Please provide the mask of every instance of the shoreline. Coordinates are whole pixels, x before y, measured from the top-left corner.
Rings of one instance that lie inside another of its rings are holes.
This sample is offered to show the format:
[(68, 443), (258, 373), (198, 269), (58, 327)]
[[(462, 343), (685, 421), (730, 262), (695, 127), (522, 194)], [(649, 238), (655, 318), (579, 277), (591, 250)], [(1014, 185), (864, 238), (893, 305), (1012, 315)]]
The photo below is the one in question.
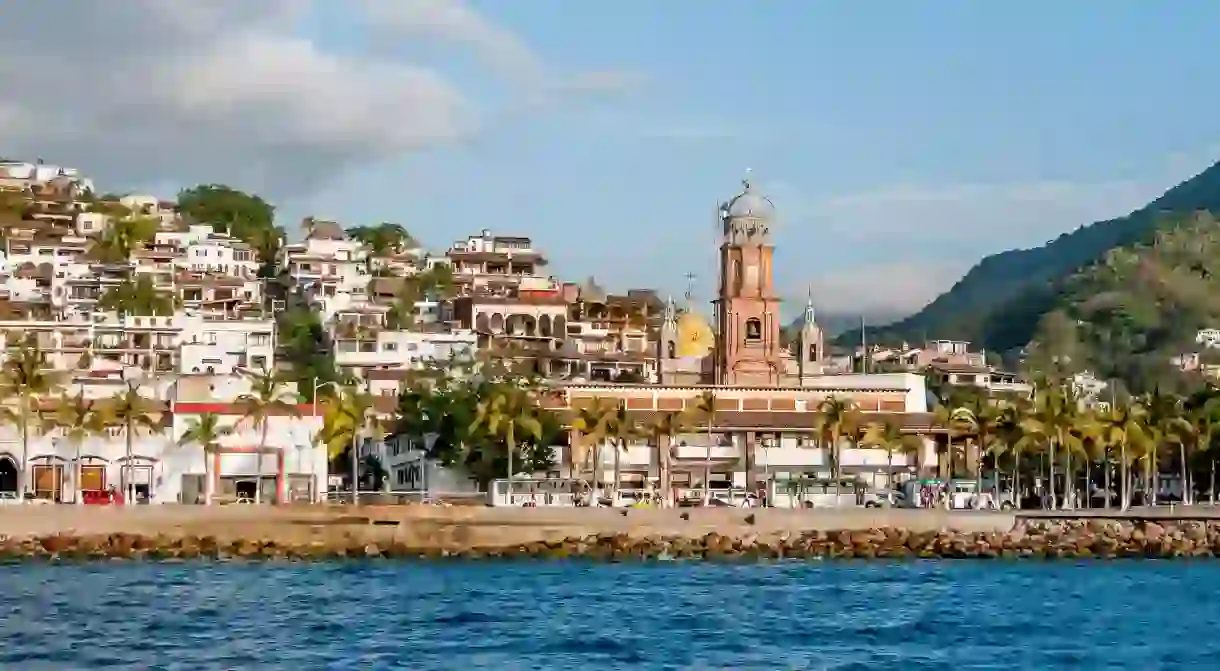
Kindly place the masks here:
[(1129, 513), (1123, 516), (1050, 511), (1031, 515), (998, 512), (886, 509), (806, 510), (762, 509), (527, 509), (414, 506), (320, 507), (166, 506), (122, 508), (32, 506), (0, 510), (0, 559), (9, 562), (28, 560), (296, 560), (452, 558), (466, 559), (507, 558), (626, 560), (707, 559), (744, 560), (837, 558), (851, 559), (960, 558), (1220, 558), (1220, 514), (1169, 516), (1161, 511)]

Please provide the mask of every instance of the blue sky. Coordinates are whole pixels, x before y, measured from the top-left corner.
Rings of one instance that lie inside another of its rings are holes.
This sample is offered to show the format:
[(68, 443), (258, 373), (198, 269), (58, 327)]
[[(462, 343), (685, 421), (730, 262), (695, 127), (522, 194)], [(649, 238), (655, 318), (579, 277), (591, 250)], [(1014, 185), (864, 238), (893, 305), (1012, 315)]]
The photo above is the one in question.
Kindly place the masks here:
[(346, 224), (397, 220), (435, 249), (480, 228), (531, 236), (551, 255), (554, 273), (576, 281), (591, 273), (612, 290), (651, 285), (680, 295), (688, 271), (698, 274), (697, 298), (710, 299), (714, 284), (714, 205), (734, 195), (746, 167), (779, 208), (778, 284), (795, 315), (810, 284), (821, 309), (840, 312), (917, 308), (985, 254), (1040, 243), (1080, 224), (1125, 213), (1220, 158), (1217, 73), (1212, 63), (1220, 4), (1189, 0), (1167, 5), (1133, 0), (981, 2), (642, 0), (597, 3), (553, 0), (486, 0), (468, 5), (552, 75), (613, 77), (614, 85), (530, 95), (455, 41), (398, 39), (388, 46), (338, 4), (323, 4), (297, 25), (304, 36), (340, 54), (386, 48), (398, 59), (432, 67), (459, 83), (473, 110), (470, 136), (344, 168), (313, 194), (278, 197), (286, 226), (307, 213), (338, 218)]

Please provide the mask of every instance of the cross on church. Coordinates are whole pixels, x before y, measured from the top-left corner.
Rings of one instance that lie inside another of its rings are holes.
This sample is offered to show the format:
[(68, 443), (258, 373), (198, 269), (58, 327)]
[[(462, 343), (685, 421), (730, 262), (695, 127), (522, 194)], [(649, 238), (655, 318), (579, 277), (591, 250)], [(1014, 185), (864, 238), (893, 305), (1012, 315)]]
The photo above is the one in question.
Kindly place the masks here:
[(684, 275), (687, 281), (687, 285), (685, 295), (686, 300), (689, 304), (693, 296), (694, 281), (696, 277), (694, 273), (689, 271)]

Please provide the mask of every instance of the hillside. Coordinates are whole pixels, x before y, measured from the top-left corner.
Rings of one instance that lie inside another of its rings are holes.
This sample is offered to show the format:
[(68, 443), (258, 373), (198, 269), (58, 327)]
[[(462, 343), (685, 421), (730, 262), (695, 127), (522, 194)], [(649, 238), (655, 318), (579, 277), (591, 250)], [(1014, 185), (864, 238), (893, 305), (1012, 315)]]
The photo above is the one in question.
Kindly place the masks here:
[(1041, 318), (1030, 354), (1043, 363), (1066, 354), (1072, 368), (1088, 368), (1104, 378), (1120, 378), (1134, 391), (1146, 391), (1158, 386), (1163, 389), (1181, 386), (1187, 380), (1170, 365), (1170, 358), (1200, 349), (1195, 340), (1198, 329), (1220, 327), (1220, 222), (1207, 212), (1164, 221), (1148, 242), (1110, 250), (1102, 260), (1059, 281), (1060, 294), (1049, 312)]
[[(1055, 284), (1077, 269), (1102, 258), (1110, 249), (1147, 240), (1161, 219), (1168, 215), (1189, 213), (1201, 210), (1220, 211), (1220, 163), (1217, 163), (1138, 210), (1124, 217), (1094, 223), (1062, 235), (1042, 247), (1004, 252), (984, 258), (950, 289), (917, 313), (881, 329), (869, 329), (870, 340), (885, 342), (905, 340), (915, 342), (928, 338), (950, 338), (968, 340), (994, 351), (1009, 351), (1021, 347), (1029, 341), (1039, 320), (1054, 306), (1058, 290)], [(859, 332), (853, 329), (837, 338), (839, 343), (858, 342)]]

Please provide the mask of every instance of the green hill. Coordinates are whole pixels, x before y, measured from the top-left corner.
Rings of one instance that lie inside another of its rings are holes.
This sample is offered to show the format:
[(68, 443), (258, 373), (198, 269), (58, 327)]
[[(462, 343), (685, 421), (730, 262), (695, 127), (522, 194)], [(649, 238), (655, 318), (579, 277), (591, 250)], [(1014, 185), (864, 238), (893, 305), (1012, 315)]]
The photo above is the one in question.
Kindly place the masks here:
[(1109, 250), (1103, 259), (1076, 272), (1058, 282), (1059, 294), (1051, 311), (1041, 318), (1029, 353), (1042, 368), (1053, 359), (1067, 360), (1074, 369), (1088, 369), (1103, 377), (1122, 379), (1134, 392), (1179, 387), (1191, 381), (1169, 363), (1177, 355), (1204, 350), (1204, 363), (1220, 362), (1220, 354), (1201, 347), (1195, 340), (1199, 329), (1220, 327), (1220, 223), (1208, 212), (1162, 220), (1149, 241)]
[[(1190, 213), (1200, 210), (1220, 211), (1220, 162), (1173, 188), (1146, 206), (1124, 217), (1094, 223), (1062, 235), (1042, 247), (1009, 251), (986, 257), (951, 288), (917, 313), (883, 328), (869, 330), (869, 340), (881, 342), (921, 341), (925, 338), (947, 338), (967, 340), (993, 351), (1012, 351), (1029, 343), (1041, 318), (1057, 305), (1058, 283), (1080, 268), (1103, 258), (1109, 249), (1149, 240), (1161, 219), (1169, 215)], [(859, 342), (859, 332), (854, 329), (838, 336), (839, 343)]]

